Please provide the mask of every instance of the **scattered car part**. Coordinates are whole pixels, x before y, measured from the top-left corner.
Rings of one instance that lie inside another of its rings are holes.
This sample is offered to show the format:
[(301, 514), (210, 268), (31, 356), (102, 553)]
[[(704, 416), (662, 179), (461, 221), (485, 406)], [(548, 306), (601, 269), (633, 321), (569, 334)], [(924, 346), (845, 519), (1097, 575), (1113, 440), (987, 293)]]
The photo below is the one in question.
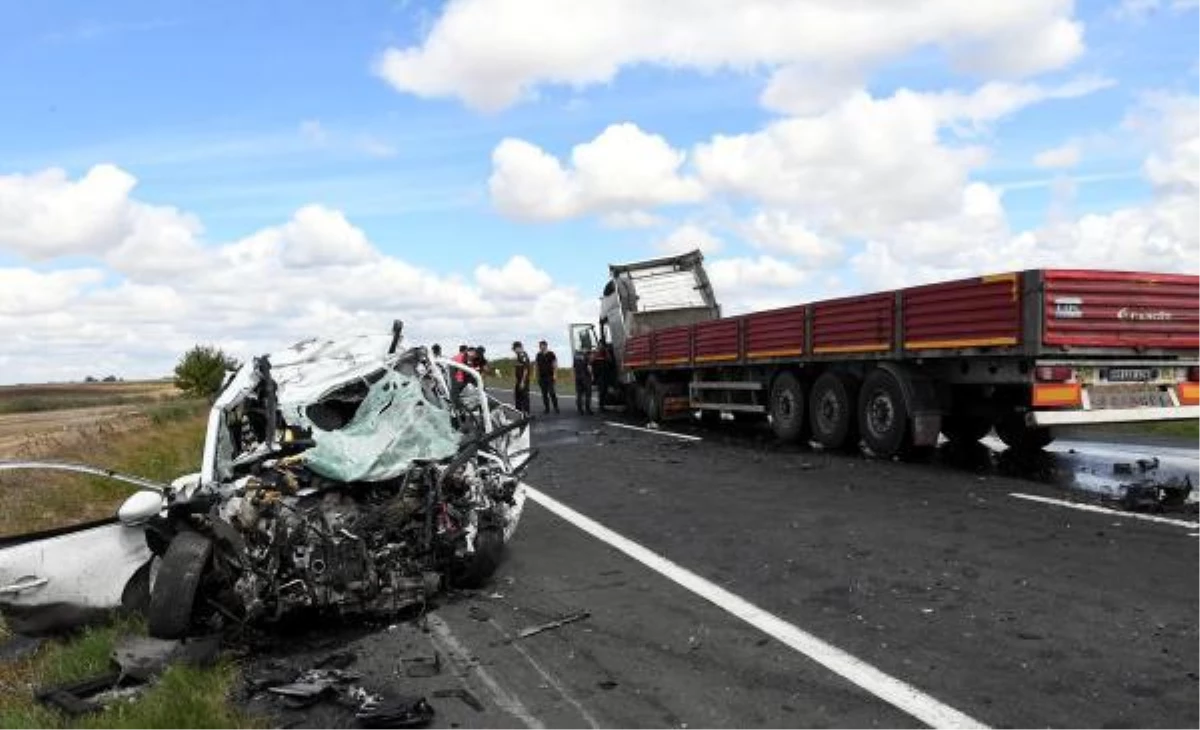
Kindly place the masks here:
[(101, 710), (101, 705), (91, 700), (98, 694), (121, 687), (141, 683), (132, 677), (125, 678), (118, 672), (110, 671), (87, 679), (73, 681), (35, 690), (34, 697), (40, 703), (58, 709), (71, 716), (78, 716)]
[(482, 702), (472, 693), (466, 688), (459, 687), (455, 688), (439, 689), (432, 692), (432, 696), (436, 698), (457, 698), (477, 712), (483, 712), (485, 708)]
[(359, 725), (364, 728), (416, 728), (425, 727), (433, 721), (435, 714), (434, 708), (423, 697), (405, 698), (384, 699), (366, 704), (354, 716)]
[(519, 631), (516, 638), (521, 639), (527, 638), (543, 632), (559, 628), (572, 623), (586, 619), (590, 617), (590, 612), (586, 611), (579, 611), (545, 623), (525, 628)]
[(142, 681), (149, 681), (160, 675), (172, 664), (201, 667), (213, 665), (220, 651), (221, 637), (218, 633), (208, 636), (182, 640), (166, 640), (143, 636), (127, 636), (115, 643), (112, 653), (112, 661), (120, 668), (121, 677), (130, 677)]
[(411, 678), (420, 678), (436, 676), (441, 673), (441, 657), (439, 653), (435, 652), (432, 656), (421, 656), (401, 658), (401, 665), (403, 666), (405, 675)]

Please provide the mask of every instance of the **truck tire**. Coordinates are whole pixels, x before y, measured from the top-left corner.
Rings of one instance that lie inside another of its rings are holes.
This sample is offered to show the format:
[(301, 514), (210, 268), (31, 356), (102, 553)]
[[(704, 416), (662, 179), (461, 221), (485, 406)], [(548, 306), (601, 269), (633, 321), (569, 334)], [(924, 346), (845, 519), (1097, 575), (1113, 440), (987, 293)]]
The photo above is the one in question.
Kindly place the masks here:
[(828, 449), (835, 449), (856, 446), (858, 442), (857, 403), (857, 382), (847, 374), (828, 371), (817, 378), (810, 393), (809, 412), (813, 439)]
[(154, 582), (147, 614), (149, 634), (155, 638), (175, 639), (184, 637), (191, 626), (198, 588), (212, 553), (212, 542), (208, 537), (190, 530), (185, 530), (178, 533), (172, 540), (163, 558)]
[(646, 382), (644, 390), (644, 411), (648, 420), (652, 422), (661, 422), (663, 411), (663, 387), (655, 376), (651, 374)]
[(997, 420), (995, 427), (997, 435), (1010, 449), (1016, 452), (1031, 452), (1041, 450), (1050, 444), (1054, 438), (1052, 433), (1049, 429), (1026, 426), (1023, 413), (1010, 413)]
[(772, 384), (769, 409), (773, 431), (780, 440), (787, 442), (807, 440), (808, 422), (805, 411), (804, 387), (794, 372), (786, 371), (777, 376)]
[(942, 417), (942, 432), (951, 442), (967, 444), (977, 442), (989, 433), (992, 427), (991, 419), (983, 416), (951, 413)]
[(903, 454), (911, 448), (908, 409), (901, 384), (893, 374), (881, 368), (876, 368), (869, 373), (860, 390), (858, 400), (858, 421), (863, 439), (876, 456), (887, 458)]

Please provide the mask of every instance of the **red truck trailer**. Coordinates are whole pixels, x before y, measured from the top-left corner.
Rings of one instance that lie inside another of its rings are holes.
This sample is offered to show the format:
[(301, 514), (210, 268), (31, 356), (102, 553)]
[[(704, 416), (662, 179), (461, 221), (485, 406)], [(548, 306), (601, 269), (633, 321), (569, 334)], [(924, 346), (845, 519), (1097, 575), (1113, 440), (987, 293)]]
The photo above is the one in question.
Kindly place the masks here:
[(941, 433), (951, 439), (978, 440), (992, 429), (1012, 448), (1041, 448), (1050, 442), (1055, 426), (1199, 418), (1200, 276), (1176, 274), (1053, 269), (1010, 272), (722, 317), (698, 251), (680, 256), (610, 267), (599, 324), (571, 325), (572, 347), (591, 351), (602, 407), (620, 403), (657, 421), (684, 412), (768, 419), (781, 440), (812, 439), (831, 449), (864, 442), (877, 455), (890, 456), (935, 446)]

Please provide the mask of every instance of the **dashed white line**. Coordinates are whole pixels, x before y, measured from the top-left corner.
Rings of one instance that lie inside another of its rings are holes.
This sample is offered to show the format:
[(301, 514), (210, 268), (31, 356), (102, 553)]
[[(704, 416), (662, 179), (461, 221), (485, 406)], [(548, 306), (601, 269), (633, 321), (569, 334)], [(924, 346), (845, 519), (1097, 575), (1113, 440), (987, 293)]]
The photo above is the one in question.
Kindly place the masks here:
[(635, 431), (664, 436), (671, 437), (687, 441), (702, 441), (701, 437), (677, 433), (669, 431), (639, 427), (606, 420), (605, 425)]
[[(477, 664), (471, 668), (498, 707), (523, 723), (526, 727), (541, 730), (546, 726), (527, 709), (521, 701), (503, 689), (487, 670)], [(428, 624), (433, 633), (434, 640), (442, 644), (445, 651), (452, 656), (457, 656), (462, 661), (468, 661), (472, 653), (462, 645), (454, 635), (447, 624), (436, 616), (427, 615)]]
[(1192, 529), (1196, 529), (1198, 522), (1174, 519), (1117, 510), (1081, 503), (1022, 493), (1010, 493), (1010, 496), (1020, 499), (1106, 515), (1123, 519), (1129, 519), (1160, 523)]
[(534, 488), (526, 485), (528, 497), (553, 513), (633, 559), (797, 651), (882, 700), (935, 728), (985, 728), (982, 723), (836, 647), (816, 637), (617, 533)]

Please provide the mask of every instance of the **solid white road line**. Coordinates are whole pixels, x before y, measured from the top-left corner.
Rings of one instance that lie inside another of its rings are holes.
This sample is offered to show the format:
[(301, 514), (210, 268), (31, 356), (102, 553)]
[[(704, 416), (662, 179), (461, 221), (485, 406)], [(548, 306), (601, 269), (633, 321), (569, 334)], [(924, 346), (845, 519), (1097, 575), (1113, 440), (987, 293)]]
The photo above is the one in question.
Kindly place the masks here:
[(644, 428), (620, 423), (616, 422), (606, 421), (604, 425), (636, 431), (658, 435), (671, 437), (687, 441), (702, 441), (701, 437), (660, 430)]
[(545, 728), (544, 723), (530, 713), (520, 700), (503, 689), (487, 670), (478, 664), (470, 665), (472, 654), (454, 635), (447, 624), (436, 616), (426, 615), (428, 624), (433, 633), (433, 638), (449, 656), (458, 658), (458, 663), (470, 666), (491, 697), (493, 701), (499, 708), (520, 721), (528, 728), (539, 730)]
[(797, 651), (875, 696), (934, 728), (986, 728), (982, 723), (814, 636), (617, 533), (534, 488), (526, 485), (528, 497), (548, 510), (596, 538)]
[(1117, 510), (1086, 504), (1022, 493), (1010, 493), (1010, 496), (1021, 499), (1084, 511), (1103, 514), (1114, 517), (1125, 519), (1125, 518), (1172, 525), (1192, 529), (1196, 529), (1198, 522), (1174, 519)]

